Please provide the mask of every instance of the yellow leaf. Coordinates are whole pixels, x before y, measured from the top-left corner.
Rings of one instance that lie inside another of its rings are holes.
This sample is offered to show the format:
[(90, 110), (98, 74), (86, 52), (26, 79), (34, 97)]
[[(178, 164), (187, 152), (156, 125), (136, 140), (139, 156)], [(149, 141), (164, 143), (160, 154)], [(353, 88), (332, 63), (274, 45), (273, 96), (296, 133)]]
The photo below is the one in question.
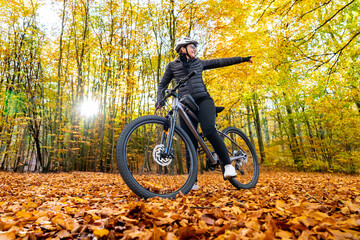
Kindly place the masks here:
[(82, 203), (87, 203), (87, 200), (81, 199), (83, 198), (75, 197), (73, 198), (72, 198), (75, 202)]
[(236, 215), (238, 215), (242, 213), (241, 209), (237, 206), (233, 206), (232, 209)]
[(284, 210), (286, 207), (286, 203), (282, 200), (277, 200), (275, 204), (276, 208), (281, 211), (285, 211)]
[(293, 239), (293, 234), (290, 232), (285, 231), (281, 230), (278, 232), (276, 232), (275, 236), (276, 234), (276, 236), (281, 238), (282, 239)]
[(93, 232), (95, 236), (101, 237), (105, 236), (109, 234), (109, 230), (105, 229), (97, 229)]
[(166, 231), (165, 231), (160, 228), (159, 228), (155, 225), (153, 230), (152, 239), (161, 239), (166, 236)]
[(261, 226), (260, 226), (259, 222), (255, 219), (248, 221), (245, 223), (245, 226), (248, 228), (250, 228), (256, 231), (260, 231)]
[(69, 207), (65, 207), (65, 209), (67, 212), (68, 213), (74, 213), (78, 210), (75, 208)]
[(311, 214), (310, 216), (316, 220), (321, 221), (324, 219), (329, 217), (328, 214), (317, 211), (312, 213)]
[(200, 220), (198, 224), (198, 225), (200, 228), (201, 229), (208, 229), (209, 228), (205, 221), (201, 220)]
[(23, 210), (21, 211), (16, 213), (16, 217), (21, 218), (30, 218), (32, 215), (30, 213), (26, 212)]
[(92, 215), (92, 218), (94, 221), (102, 219), (101, 218), (101, 217), (96, 215)]
[(38, 207), (38, 204), (35, 203), (30, 200), (29, 201), (28, 203), (23, 203), (22, 206), (26, 208), (34, 208)]
[(339, 221), (338, 224), (343, 227), (346, 228), (356, 228), (358, 225), (357, 221), (353, 218), (348, 218), (350, 219), (347, 219), (343, 221)]
[(54, 224), (58, 224), (60, 227), (65, 228), (65, 223), (64, 219), (63, 219), (59, 217), (56, 217), (51, 220)]
[(182, 219), (179, 223), (180, 225), (184, 227), (188, 226), (188, 220), (186, 219)]

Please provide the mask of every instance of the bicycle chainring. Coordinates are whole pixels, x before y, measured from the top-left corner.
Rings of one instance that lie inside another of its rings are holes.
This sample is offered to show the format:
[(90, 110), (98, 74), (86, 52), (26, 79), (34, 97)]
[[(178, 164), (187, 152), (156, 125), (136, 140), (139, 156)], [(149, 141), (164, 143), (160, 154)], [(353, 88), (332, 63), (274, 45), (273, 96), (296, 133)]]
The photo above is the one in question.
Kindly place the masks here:
[(153, 156), (154, 161), (158, 164), (162, 166), (167, 166), (172, 162), (172, 158), (168, 157), (162, 157), (162, 154), (164, 150), (164, 146), (163, 144), (159, 144), (154, 147), (152, 156)]

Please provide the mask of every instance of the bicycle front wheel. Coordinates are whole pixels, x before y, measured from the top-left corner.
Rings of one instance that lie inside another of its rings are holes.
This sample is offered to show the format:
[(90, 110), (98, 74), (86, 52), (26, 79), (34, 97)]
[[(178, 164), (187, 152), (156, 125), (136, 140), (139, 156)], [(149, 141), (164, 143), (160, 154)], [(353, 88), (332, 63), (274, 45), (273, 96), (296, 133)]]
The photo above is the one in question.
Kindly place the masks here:
[(230, 157), (232, 160), (232, 164), (238, 172), (238, 177), (229, 179), (229, 182), (238, 189), (249, 189), (255, 186), (258, 180), (259, 174), (259, 167), (258, 160), (255, 149), (245, 134), (241, 130), (234, 127), (227, 127), (220, 133), (224, 139), (225, 144), (227, 147)]
[(122, 132), (117, 142), (116, 151), (116, 155), (118, 168), (123, 179), (130, 189), (139, 196), (143, 198), (159, 197), (168, 198), (174, 198), (180, 191), (184, 194), (188, 193), (196, 180), (198, 167), (196, 151), (188, 135), (179, 127), (175, 126), (174, 134), (170, 151), (171, 155), (165, 156), (162, 154), (166, 145), (165, 140), (168, 138), (169, 120), (158, 116), (145, 116), (134, 120), (127, 125)]

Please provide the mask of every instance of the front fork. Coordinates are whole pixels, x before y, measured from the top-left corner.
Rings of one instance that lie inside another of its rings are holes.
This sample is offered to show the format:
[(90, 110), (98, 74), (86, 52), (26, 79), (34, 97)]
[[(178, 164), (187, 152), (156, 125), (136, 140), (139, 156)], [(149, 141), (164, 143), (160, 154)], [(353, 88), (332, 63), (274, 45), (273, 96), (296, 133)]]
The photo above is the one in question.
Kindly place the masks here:
[[(164, 126), (164, 130), (162, 134), (161, 140), (161, 144), (165, 145), (164, 146), (164, 150), (162, 154), (164, 156), (162, 157), (167, 157), (171, 155), (172, 153), (172, 149), (174, 133), (176, 124), (177, 110), (177, 106), (175, 101), (174, 100), (173, 106), (174, 104), (174, 108), (168, 113), (166, 117), (167, 120), (167, 124), (168, 125)], [(173, 99), (176, 100), (178, 99), (176, 98)]]

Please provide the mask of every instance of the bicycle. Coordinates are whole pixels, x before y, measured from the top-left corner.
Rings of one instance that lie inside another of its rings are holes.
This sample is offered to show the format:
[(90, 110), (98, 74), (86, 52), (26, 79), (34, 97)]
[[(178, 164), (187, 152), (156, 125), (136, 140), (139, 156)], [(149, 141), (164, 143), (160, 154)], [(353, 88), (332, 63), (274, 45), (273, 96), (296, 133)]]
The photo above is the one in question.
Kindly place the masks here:
[[(177, 89), (187, 82), (196, 72), (191, 72), (188, 76), (180, 80), (174, 88), (167, 90), (162, 102), (165, 102), (169, 97), (173, 97), (172, 106), (171, 110), (167, 112), (166, 116), (162, 117), (154, 115), (143, 116), (133, 120), (124, 128), (118, 139), (116, 147), (116, 156), (118, 169), (124, 181), (131, 190), (140, 197), (147, 199), (152, 197), (173, 198), (180, 193), (185, 194), (189, 192), (197, 179), (198, 165), (198, 160), (196, 151), (190, 138), (176, 123), (176, 119), (178, 114), (182, 117), (196, 138), (200, 146), (207, 156), (207, 165), (209, 169), (213, 170), (220, 165), (222, 172), (224, 170), (216, 154), (210, 151), (201, 134), (193, 126), (189, 118), (197, 118), (195, 113), (197, 105), (191, 97), (179, 100)], [(227, 127), (221, 131), (217, 130), (220, 135), (223, 139), (228, 149), (231, 161), (238, 173), (238, 177), (229, 179), (230, 183), (238, 189), (249, 189), (255, 186), (258, 180), (259, 174), (259, 165), (255, 149), (248, 138), (241, 130), (234, 127)], [(217, 106), (217, 113), (224, 109)]]

